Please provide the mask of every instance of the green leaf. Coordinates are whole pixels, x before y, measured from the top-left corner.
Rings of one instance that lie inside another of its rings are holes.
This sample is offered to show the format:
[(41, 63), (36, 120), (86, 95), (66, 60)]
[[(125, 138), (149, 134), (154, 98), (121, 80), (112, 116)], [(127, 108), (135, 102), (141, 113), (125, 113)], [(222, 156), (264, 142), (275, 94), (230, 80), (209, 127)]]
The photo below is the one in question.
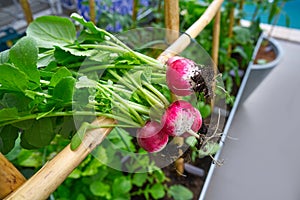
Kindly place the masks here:
[(81, 177), (81, 170), (80, 170), (77, 168), (75, 168), (72, 172), (68, 177), (68, 178), (77, 179)]
[(34, 20), (28, 27), (26, 32), (28, 36), (32, 37), (36, 40), (38, 47), (47, 48), (54, 48), (54, 46), (63, 46), (73, 44), (76, 38), (76, 32), (75, 27), (71, 21), (69, 19), (61, 17), (55, 16), (43, 16)]
[(12, 120), (18, 119), (19, 115), (18, 117), (18, 110), (14, 107), (12, 108), (4, 108), (0, 110), (0, 122)]
[(35, 120), (27, 120), (18, 122), (12, 124), (13, 126), (23, 130), (28, 130), (32, 125), (34, 121)]
[(94, 175), (98, 173), (98, 167), (102, 165), (101, 161), (100, 163), (98, 159), (93, 159), (87, 166), (81, 174), (83, 176), (90, 176)]
[(168, 194), (173, 197), (174, 200), (188, 200), (193, 198), (193, 193), (187, 188), (181, 185), (174, 185), (170, 187), (168, 191)]
[(20, 130), (10, 125), (6, 125), (8, 126), (0, 127), (0, 151), (1, 153), (6, 154), (11, 151), (14, 147), (15, 143), (15, 141), (18, 137), (18, 131)]
[(113, 191), (114, 196), (118, 196), (118, 195), (122, 196), (122, 194), (126, 194), (127, 193), (131, 190), (132, 186), (131, 182), (127, 177), (123, 176), (116, 178), (113, 182), (112, 189), (112, 193)]
[(55, 61), (54, 54), (54, 52), (52, 51), (46, 51), (48, 52), (41, 53), (38, 55), (38, 59), (37, 66), (38, 68), (47, 66), (53, 61)]
[(95, 26), (91, 21), (87, 22), (84, 18), (76, 13), (72, 13), (71, 16), (71, 18), (75, 20), (85, 27), (89, 29), (93, 34), (97, 34), (101, 37), (98, 38), (104, 38), (105, 31)]
[(25, 94), (19, 93), (6, 93), (3, 97), (2, 101), (0, 102), (7, 107), (11, 107), (9, 108), (15, 107), (19, 111), (17, 112), (22, 112), (24, 113), (29, 112), (29, 105), (32, 100), (24, 95)]
[(149, 193), (150, 191), (151, 196), (155, 199), (159, 199), (164, 197), (165, 196), (165, 192), (164, 187), (162, 184), (157, 183), (155, 184), (151, 187)]
[(67, 103), (71, 103), (72, 101), (74, 88), (76, 80), (72, 77), (64, 77), (66, 78), (62, 78), (60, 81), (55, 87), (53, 91), (53, 98), (57, 101), (57, 105), (62, 105), (62, 106)]
[(146, 173), (135, 173), (133, 176), (132, 180), (132, 184), (133, 184), (139, 187), (143, 186), (143, 185), (147, 180), (148, 174)]
[(9, 60), (9, 49), (6, 50), (1, 52), (0, 53), (0, 64), (3, 64), (8, 62)]
[(29, 37), (23, 37), (10, 49), (9, 56), (10, 60), (12, 63), (29, 77), (29, 80), (39, 85), (40, 80), (40, 76), (37, 68), (38, 50), (36, 43), (34, 39)]
[(91, 183), (90, 187), (90, 191), (91, 191), (93, 195), (97, 196), (104, 197), (107, 199), (111, 199), (111, 196), (110, 185), (104, 183), (104, 182), (95, 181)]
[(18, 69), (12, 66), (7, 64), (2, 64), (4, 65), (0, 65), (0, 72), (1, 70), (0, 77), (0, 90), (6, 90), (11, 91), (24, 92), (28, 87), (28, 80), (25, 74)]
[(202, 158), (209, 155), (213, 155), (213, 154), (217, 153), (220, 148), (220, 145), (218, 143), (212, 142), (208, 142), (207, 144), (198, 151), (199, 158)]
[[(56, 47), (55, 49), (54, 56), (56, 60), (56, 62), (66, 66), (73, 63), (82, 62), (84, 61), (85, 57), (72, 55), (72, 54), (68, 52), (63, 50), (59, 47)], [(80, 67), (80, 65), (77, 66)]]
[(63, 78), (68, 77), (72, 77), (72, 73), (65, 67), (61, 67), (52, 77), (50, 81), (49, 87), (50, 86), (55, 87)]
[(55, 133), (53, 130), (52, 120), (49, 118), (45, 118), (38, 120), (34, 121), (31, 127), (23, 132), (22, 135), (22, 140), (26, 140), (28, 144), (33, 146), (36, 147), (43, 147), (47, 145), (51, 142), (55, 135)]
[(249, 30), (250, 29), (244, 28), (246, 27), (235, 26), (233, 30), (234, 32), (234, 38), (237, 43), (241, 44), (245, 44), (251, 40), (251, 34)]
[(88, 127), (91, 125), (87, 122), (84, 122), (80, 127), (76, 133), (72, 138), (70, 146), (71, 148), (71, 150), (76, 150), (80, 145), (85, 134), (88, 129)]
[(79, 56), (87, 56), (89, 57), (95, 55), (98, 51), (99, 50), (93, 49), (89, 49), (91, 50), (86, 49), (82, 49), (67, 47), (59, 47), (63, 50), (72, 54), (72, 55)]
[(34, 167), (36, 168), (41, 166), (42, 164), (42, 155), (41, 153), (37, 151), (33, 151), (24, 149), (22, 149), (17, 159), (18, 165), (25, 167)]

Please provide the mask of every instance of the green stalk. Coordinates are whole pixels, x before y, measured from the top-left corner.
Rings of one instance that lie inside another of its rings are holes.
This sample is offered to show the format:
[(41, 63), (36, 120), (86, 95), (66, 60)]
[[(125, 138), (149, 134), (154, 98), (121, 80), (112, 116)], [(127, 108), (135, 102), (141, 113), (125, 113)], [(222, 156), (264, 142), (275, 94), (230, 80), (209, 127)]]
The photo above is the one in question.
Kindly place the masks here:
[[(119, 96), (119, 95), (112, 91), (100, 84), (98, 84), (99, 88), (101, 88), (107, 91), (108, 92), (109, 92), (115, 97), (116, 97), (119, 102), (126, 108), (128, 108), (128, 109), (133, 115), (140, 124), (144, 124), (144, 120), (141, 117), (137, 112), (137, 111), (128, 106), (125, 101), (124, 101), (122, 97)], [(111, 100), (113, 102), (114, 102), (112, 98)], [(123, 108), (118, 107), (121, 109)], [(126, 110), (125, 112), (127, 113)]]
[[(90, 49), (99, 49), (108, 51), (114, 53), (126, 53), (129, 51), (127, 50), (122, 48), (105, 45), (93, 44), (81, 44), (80, 47)], [(73, 47), (78, 47), (76, 46), (70, 46)]]
[(50, 117), (68, 116), (103, 116), (103, 113), (99, 112), (83, 111), (68, 111), (66, 112), (52, 112), (48, 114), (46, 113), (48, 112), (41, 113), (31, 114), (23, 116), (18, 117), (17, 119), (3, 122), (1, 123), (0, 121), (0, 127), (11, 124), (27, 120), (35, 119), (39, 118), (39, 116), (43, 115), (43, 118)]
[(146, 99), (148, 99), (152, 105), (162, 107), (160, 108), (164, 108), (164, 106), (160, 99), (158, 98), (149, 91), (145, 89), (135, 81), (132, 77), (127, 74), (125, 74), (126, 78), (128, 78), (133, 84), (138, 89), (145, 95)]
[(165, 105), (166, 106), (168, 106), (170, 103), (169, 102), (164, 95), (160, 93), (160, 91), (156, 89), (153, 85), (150, 84), (145, 81), (142, 81), (143, 86), (144, 85), (155, 94), (156, 94)]

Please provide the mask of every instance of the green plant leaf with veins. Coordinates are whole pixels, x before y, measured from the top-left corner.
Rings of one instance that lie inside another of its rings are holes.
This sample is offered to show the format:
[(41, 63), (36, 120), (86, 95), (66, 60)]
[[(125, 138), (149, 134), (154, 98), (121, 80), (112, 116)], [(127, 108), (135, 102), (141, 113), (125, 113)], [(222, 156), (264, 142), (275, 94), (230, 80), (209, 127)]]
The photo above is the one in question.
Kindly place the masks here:
[(75, 27), (71, 21), (69, 19), (56, 16), (43, 16), (34, 20), (28, 27), (26, 31), (26, 34), (31, 37), (32, 37), (36, 40), (38, 47), (47, 48), (54, 48), (54, 46), (64, 46), (68, 45), (73, 44), (76, 38), (76, 32)]

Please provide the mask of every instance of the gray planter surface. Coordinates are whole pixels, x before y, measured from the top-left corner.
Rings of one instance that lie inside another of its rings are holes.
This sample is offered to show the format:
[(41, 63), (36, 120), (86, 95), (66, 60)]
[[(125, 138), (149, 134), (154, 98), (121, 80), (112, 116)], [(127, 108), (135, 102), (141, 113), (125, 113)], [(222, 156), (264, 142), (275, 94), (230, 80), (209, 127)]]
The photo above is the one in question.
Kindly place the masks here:
[(224, 165), (220, 167), (214, 167), (214, 173), (210, 175), (210, 183), (205, 190), (205, 196), (201, 195), (201, 199), (214, 200), (241, 200), (265, 199), (280, 200), (284, 199), (293, 200), (298, 200), (300, 196), (299, 190), (300, 184), (299, 178), (300, 174), (299, 170), (300, 166), (299, 154), (300, 150), (299, 142), (300, 138), (299, 129), (300, 93), (298, 88), (300, 84), (299, 73), (300, 73), (299, 62), (300, 45), (282, 41), (279, 41), (284, 50), (285, 56), (277, 67), (268, 75), (263, 82), (236, 111), (234, 119), (227, 131), (229, 136), (236, 139), (227, 138), (225, 144), (218, 155), (217, 159), (224, 159)]
[[(224, 144), (227, 137), (233, 120), (240, 104), (244, 103), (244, 102), (252, 93), (257, 87), (267, 76), (272, 69), (279, 64), (283, 53), (279, 43), (274, 39), (268, 38), (262, 33), (258, 40), (252, 56), (252, 61), (250, 61), (239, 89), (235, 102), (229, 115), (224, 129), (222, 137), (219, 144), (220, 144), (221, 148), (214, 158), (215, 160), (219, 160), (221, 155)], [(255, 58), (259, 48), (261, 44), (264, 39), (268, 39), (271, 43), (275, 50), (277, 57), (274, 61), (263, 65), (254, 64), (253, 62)], [(205, 180), (204, 185), (199, 197), (199, 200), (204, 200), (208, 189), (210, 187), (210, 183), (214, 173), (215, 169), (217, 166), (216, 164), (212, 163), (208, 172), (207, 176)]]

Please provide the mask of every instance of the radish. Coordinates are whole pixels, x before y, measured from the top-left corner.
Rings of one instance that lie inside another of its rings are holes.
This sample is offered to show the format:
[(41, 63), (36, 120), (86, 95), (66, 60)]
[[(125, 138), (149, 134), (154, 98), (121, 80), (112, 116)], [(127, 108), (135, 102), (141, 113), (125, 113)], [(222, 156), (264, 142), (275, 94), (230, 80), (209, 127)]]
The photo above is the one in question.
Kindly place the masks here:
[(151, 153), (157, 152), (161, 150), (167, 145), (168, 141), (168, 135), (162, 131), (162, 127), (161, 126), (158, 122), (154, 121), (148, 121), (145, 125), (145, 126), (137, 130), (137, 139), (138, 143), (142, 148)]
[(188, 59), (182, 57), (176, 56), (173, 57), (168, 59), (167, 64), (166, 78), (169, 89), (175, 94), (179, 96), (185, 96), (190, 95), (193, 93), (193, 89), (196, 83), (193, 81), (195, 81), (194, 77), (200, 74), (200, 71), (196, 64), (192, 61)]
[(163, 115), (161, 121), (162, 126), (163, 124), (163, 131), (167, 133), (170, 136), (186, 136), (187, 133), (196, 137), (199, 138), (198, 132), (202, 125), (202, 117), (199, 111), (195, 108), (188, 102), (182, 100), (178, 100), (178, 101), (173, 102), (166, 110)]

